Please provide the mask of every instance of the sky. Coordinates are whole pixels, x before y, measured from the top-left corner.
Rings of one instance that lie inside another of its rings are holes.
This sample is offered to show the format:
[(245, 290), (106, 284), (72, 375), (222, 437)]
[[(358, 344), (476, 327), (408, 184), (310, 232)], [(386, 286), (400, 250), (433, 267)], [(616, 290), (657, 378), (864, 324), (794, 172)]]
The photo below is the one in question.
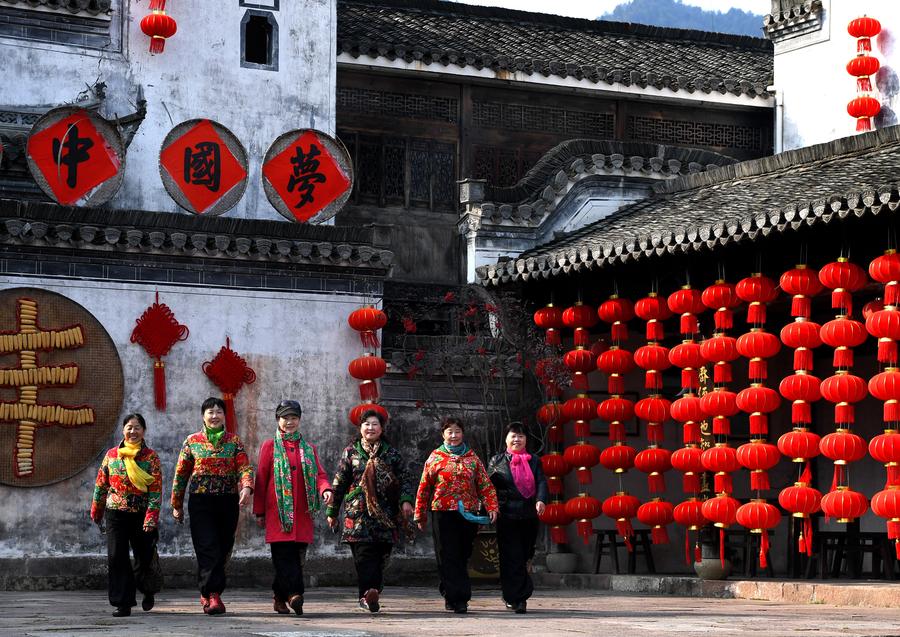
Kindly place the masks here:
[[(628, 0), (560, 0), (550, 3), (545, 0), (456, 0), (468, 4), (501, 7), (510, 9), (553, 14), (571, 17), (593, 19), (613, 9), (620, 4), (625, 4)], [(763, 15), (771, 11), (771, 0), (682, 0), (684, 4), (701, 7), (707, 10), (714, 10), (726, 12), (731, 8), (735, 8)]]

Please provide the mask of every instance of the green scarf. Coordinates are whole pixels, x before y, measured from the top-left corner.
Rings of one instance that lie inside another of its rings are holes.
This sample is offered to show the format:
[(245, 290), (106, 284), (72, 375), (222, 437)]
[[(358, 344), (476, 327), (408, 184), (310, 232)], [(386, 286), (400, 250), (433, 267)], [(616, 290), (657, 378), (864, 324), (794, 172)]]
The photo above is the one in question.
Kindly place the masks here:
[(469, 450), (468, 444), (464, 442), (460, 445), (456, 446), (449, 446), (443, 443), (439, 448), (439, 449), (451, 455), (457, 456), (461, 456), (466, 454)]
[(274, 486), (280, 521), (284, 532), (288, 533), (292, 531), (294, 519), (294, 500), (292, 488), (291, 466), (286, 453), (283, 440), (298, 441), (303, 454), (303, 473), (306, 490), (308, 510), (312, 513), (318, 512), (320, 508), (320, 501), (316, 485), (317, 469), (314, 453), (311, 446), (303, 439), (298, 431), (291, 434), (285, 433), (278, 429), (275, 436), (273, 458)]
[(214, 445), (212, 446), (218, 447), (226, 431), (225, 427), (217, 428), (213, 428), (207, 427), (204, 423), (204, 429), (205, 435), (208, 441)]

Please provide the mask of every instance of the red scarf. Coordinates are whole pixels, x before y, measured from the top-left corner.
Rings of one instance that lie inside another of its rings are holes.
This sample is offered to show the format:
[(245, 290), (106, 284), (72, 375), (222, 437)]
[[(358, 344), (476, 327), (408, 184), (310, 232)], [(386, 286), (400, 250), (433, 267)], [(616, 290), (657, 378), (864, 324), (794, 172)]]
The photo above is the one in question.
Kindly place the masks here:
[(531, 455), (524, 450), (520, 451), (515, 451), (511, 449), (507, 449), (507, 453), (511, 454), (510, 463), (510, 468), (514, 484), (524, 498), (528, 499), (535, 495), (536, 490), (533, 472), (530, 466)]

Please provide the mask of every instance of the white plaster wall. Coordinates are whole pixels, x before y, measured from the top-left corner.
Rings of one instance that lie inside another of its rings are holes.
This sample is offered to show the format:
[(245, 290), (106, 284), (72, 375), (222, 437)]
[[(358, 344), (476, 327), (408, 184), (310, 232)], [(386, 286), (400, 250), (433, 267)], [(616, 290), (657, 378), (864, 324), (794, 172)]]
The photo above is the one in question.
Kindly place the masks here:
[(167, 4), (167, 11), (177, 22), (178, 32), (166, 42), (163, 54), (149, 55), (149, 38), (140, 31), (140, 21), (148, 12), (149, 0), (114, 0), (113, 10), (125, 12), (122, 54), (0, 37), (3, 83), (0, 105), (61, 105), (72, 101), (95, 81), (106, 83), (108, 98), (101, 113), (108, 118), (134, 113), (137, 85), (142, 86), (147, 103), (147, 116), (128, 150), (124, 182), (110, 207), (182, 212), (165, 191), (159, 177), (158, 154), (165, 135), (179, 122), (196, 118), (212, 118), (231, 130), (244, 145), (250, 160), (249, 183), (242, 200), (227, 214), (233, 217), (283, 219), (266, 200), (260, 181), (261, 160), (275, 137), (294, 128), (316, 128), (333, 135), (335, 118), (336, 28), (336, 0), (292, 0), (280, 2), (280, 10), (273, 13), (278, 24), (278, 71), (241, 68), (241, 20), (246, 10), (237, 0), (180, 0)]
[[(175, 462), (184, 438), (201, 427), (199, 406), (206, 397), (222, 395), (201, 371), (201, 365), (214, 357), (229, 335), (232, 346), (258, 374), (255, 384), (245, 386), (235, 399), (239, 433), (255, 466), (260, 443), (274, 432), (274, 407), (282, 398), (295, 398), (303, 404), (302, 432), (318, 447), (323, 467), (331, 474), (352, 432), (346, 418), (347, 409), (358, 403), (358, 384), (347, 374), (347, 364), (363, 351), (357, 334), (347, 326), (346, 316), (365, 301), (359, 296), (335, 294), (323, 295), (159, 286), (160, 300), (171, 307), (177, 319), (191, 329), (189, 339), (176, 345), (165, 359), (168, 407), (164, 413), (156, 410), (153, 403), (152, 361), (140, 347), (129, 341), (136, 319), (153, 301), (154, 287), (139, 285), (0, 276), (0, 288), (27, 286), (57, 292), (84, 306), (104, 326), (117, 346), (124, 373), (124, 401), (121, 413), (141, 412), (148, 421), (148, 444), (160, 453), (165, 478), (161, 522), (161, 551), (166, 554), (193, 554), (188, 529), (173, 524), (169, 502)], [(72, 478), (38, 490), (0, 485), (0, 557), (105, 554), (105, 541), (88, 518), (94, 480), (101, 455), (96, 462)], [(236, 548), (237, 554), (267, 554), (263, 539), (248, 510), (243, 511)], [(106, 449), (120, 441), (118, 421)], [(324, 550), (336, 550), (332, 540)], [(320, 520), (320, 539), (325, 527)]]
[(887, 0), (824, 0), (824, 22), (821, 31), (775, 43), (775, 83), (784, 118), (783, 149), (789, 150), (856, 134), (856, 120), (847, 114), (846, 105), (856, 94), (856, 80), (846, 72), (846, 65), (856, 54), (856, 40), (847, 33), (847, 25), (852, 19), (866, 15), (876, 18), (882, 23), (882, 33), (873, 40), (873, 55), (877, 56), (882, 66), (875, 81), (876, 95), (882, 103), (882, 113), (876, 120), (876, 128), (897, 124), (896, 111), (900, 110), (900, 80), (897, 75), (900, 64), (900, 52), (895, 41), (900, 31), (900, 3)]

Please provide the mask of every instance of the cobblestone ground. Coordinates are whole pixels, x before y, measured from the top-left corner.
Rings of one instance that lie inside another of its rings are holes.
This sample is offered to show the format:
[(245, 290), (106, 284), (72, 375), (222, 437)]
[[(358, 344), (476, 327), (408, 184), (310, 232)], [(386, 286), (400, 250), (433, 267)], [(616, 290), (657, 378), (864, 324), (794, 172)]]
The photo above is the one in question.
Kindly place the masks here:
[(516, 615), (504, 609), (495, 590), (477, 590), (466, 616), (446, 612), (435, 590), (419, 588), (386, 589), (381, 612), (374, 616), (358, 609), (351, 589), (318, 588), (307, 591), (304, 617), (282, 616), (272, 613), (271, 603), (263, 590), (238, 590), (226, 592), (227, 615), (209, 618), (201, 613), (193, 590), (163, 591), (153, 612), (145, 613), (138, 608), (130, 618), (113, 618), (103, 592), (0, 592), (0, 635), (7, 637), (77, 637), (222, 635), (228, 637), (282, 637), (451, 636), (574, 635), (607, 635), (611, 637), (667, 637), (753, 635), (760, 637), (798, 635), (868, 637), (900, 637), (900, 612), (896, 609), (777, 604), (765, 601), (708, 599), (607, 594), (588, 591), (541, 590), (529, 603), (527, 615)]

